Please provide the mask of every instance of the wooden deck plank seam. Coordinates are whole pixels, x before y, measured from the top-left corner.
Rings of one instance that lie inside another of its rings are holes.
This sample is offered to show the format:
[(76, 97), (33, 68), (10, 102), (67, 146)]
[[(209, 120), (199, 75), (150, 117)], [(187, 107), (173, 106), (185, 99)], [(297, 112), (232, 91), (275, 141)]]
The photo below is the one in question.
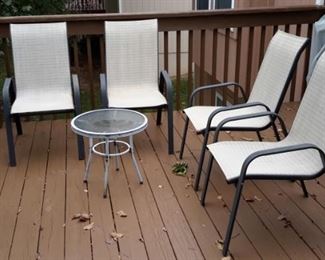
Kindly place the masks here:
[[(21, 207), (21, 203), (22, 201), (24, 188), (25, 186), (26, 178), (29, 166), (29, 159), (25, 169), (24, 178), (23, 184), (21, 190), (19, 203), (16, 212), (18, 212), (20, 207)], [(8, 259), (10, 259), (12, 252), (12, 248), (15, 235), (17, 225), (18, 221), (19, 214), (17, 214), (16, 217), (14, 227), (12, 234), (10, 246), (9, 250)], [(28, 153), (28, 158), (30, 158), (32, 151), (32, 147), (33, 149), (35, 134), (36, 124), (35, 121), (33, 124), (33, 128), (32, 133), (33, 131), (32, 138), (32, 142), (30, 146), (30, 149)]]

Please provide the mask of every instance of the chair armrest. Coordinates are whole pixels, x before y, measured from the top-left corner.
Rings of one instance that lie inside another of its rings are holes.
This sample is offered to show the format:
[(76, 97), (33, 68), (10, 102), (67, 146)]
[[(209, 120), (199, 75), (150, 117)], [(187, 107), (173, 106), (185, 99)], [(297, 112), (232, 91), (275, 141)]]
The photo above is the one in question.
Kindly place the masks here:
[[(260, 102), (253, 102), (249, 103), (239, 104), (227, 107), (222, 107), (218, 108), (212, 112), (209, 116), (207, 123), (206, 129), (210, 131), (211, 129), (211, 124), (214, 117), (218, 114), (226, 111), (235, 110), (243, 108), (253, 107), (258, 106), (264, 107), (266, 110), (266, 112), (270, 112), (270, 110), (267, 105), (264, 104)], [(230, 117), (232, 118), (227, 118), (222, 121), (219, 125), (225, 120), (236, 121), (236, 119), (237, 117)], [(251, 116), (249, 115), (242, 115), (245, 116)], [(256, 113), (254, 114), (258, 114), (260, 113)], [(239, 119), (237, 119), (237, 120), (241, 120)], [(239, 117), (241, 116), (237, 116)], [(243, 117), (242, 119), (244, 119)]]
[(2, 91), (3, 101), (3, 106), (4, 114), (10, 115), (11, 107), (11, 103), (14, 101), (15, 97), (14, 93), (13, 82), (12, 78), (5, 78), (5, 79)]
[(80, 90), (78, 76), (77, 74), (72, 74), (72, 85), (73, 97), (74, 101), (75, 111), (77, 115), (81, 113), (81, 107), (80, 94)]
[(108, 101), (107, 88), (106, 75), (102, 73), (100, 75), (100, 90), (101, 106), (103, 108), (107, 108), (108, 106)]
[[(284, 121), (281, 116), (274, 112), (268, 111), (264, 111), (266, 112), (263, 112), (251, 114), (237, 116), (226, 118), (220, 122), (216, 128), (215, 129), (215, 139), (218, 140), (219, 133), (222, 128), (225, 124), (230, 122), (235, 121), (246, 119), (256, 118), (260, 117), (269, 116), (275, 118), (273, 119), (274, 121), (277, 117), (279, 121), (283, 130), (283, 133), (286, 137), (288, 134), (288, 132), (285, 124)], [(211, 130), (210, 126), (212, 119), (210, 121), (210, 115), (208, 122), (207, 129), (206, 127), (206, 132), (208, 132)]]
[(165, 90), (167, 102), (169, 107), (172, 109), (173, 105), (173, 85), (170, 77), (167, 71), (163, 70), (162, 72), (161, 70), (160, 77), (159, 86), (159, 90), (163, 95), (164, 91), (164, 87), (165, 85)]
[(247, 98), (244, 91), (243, 87), (237, 83), (233, 82), (227, 82), (225, 83), (215, 84), (211, 85), (203, 86), (195, 89), (192, 93), (189, 100), (189, 106), (191, 106), (193, 105), (194, 97), (199, 93), (203, 91), (211, 89), (224, 88), (228, 88), (229, 86), (233, 86), (239, 88), (244, 98), (245, 102), (247, 101)]
[(323, 151), (318, 147), (314, 144), (304, 143), (305, 144), (301, 144), (293, 145), (277, 148), (268, 149), (260, 151), (255, 152), (251, 154), (247, 157), (243, 163), (239, 179), (239, 183), (242, 183), (247, 173), (247, 170), (250, 164), (256, 159), (260, 157), (271, 156), (269, 155), (288, 153), (297, 151), (313, 149), (318, 151), (320, 155), (322, 161), (323, 167), (320, 172), (316, 173), (316, 176), (312, 176), (315, 177), (324, 172), (325, 168), (325, 155)]

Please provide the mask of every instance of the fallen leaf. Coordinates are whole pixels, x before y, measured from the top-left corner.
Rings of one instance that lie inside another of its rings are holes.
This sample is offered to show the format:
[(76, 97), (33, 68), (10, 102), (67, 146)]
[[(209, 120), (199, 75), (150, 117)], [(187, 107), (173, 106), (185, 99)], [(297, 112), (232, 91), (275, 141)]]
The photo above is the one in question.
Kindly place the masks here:
[(88, 193), (88, 189), (84, 189), (84, 192), (87, 193)]
[(119, 210), (118, 212), (117, 210), (117, 215), (121, 217), (125, 217), (123, 218), (127, 217), (127, 215), (123, 210)]
[(77, 213), (72, 216), (72, 220), (79, 219), (80, 219), (81, 214), (79, 213)]
[(227, 134), (230, 134), (232, 132), (230, 131), (226, 131)]
[(164, 187), (162, 185), (158, 185), (158, 188), (161, 189)]
[(219, 250), (223, 250), (224, 241), (220, 239), (216, 240), (215, 242)]
[(141, 236), (139, 239), (140, 242), (144, 243), (144, 240)]
[(22, 207), (19, 207), (17, 213), (17, 215), (20, 214), (21, 210), (22, 212)]
[(113, 232), (110, 234), (114, 241), (116, 241), (124, 236), (124, 234), (115, 232)]
[(164, 226), (162, 229), (162, 231), (167, 232), (167, 230)]
[(202, 224), (202, 227), (205, 228), (207, 226), (204, 224)]
[(106, 244), (111, 245), (112, 244), (114, 240), (112, 239), (106, 239), (105, 242)]
[(312, 193), (312, 194), (309, 195), (314, 199), (318, 198), (317, 197), (317, 195)]
[(172, 171), (175, 175), (180, 176), (186, 176), (188, 167), (188, 164), (185, 162), (176, 162), (172, 167)]
[(254, 141), (254, 139), (247, 137), (240, 137), (241, 140), (248, 141)]
[(218, 195), (217, 198), (218, 200), (222, 200), (224, 198), (220, 195)]
[(91, 230), (94, 226), (94, 222), (90, 223), (90, 224), (83, 227), (84, 230)]
[(250, 197), (246, 198), (245, 197), (245, 201), (249, 203), (255, 202), (255, 199)]
[(86, 213), (82, 213), (81, 215), (80, 213), (79, 221), (81, 222), (85, 222), (89, 220), (90, 220), (91, 216), (91, 215)]
[(262, 201), (262, 199), (255, 195), (254, 198), (254, 199), (258, 201)]
[(62, 224), (63, 229), (65, 226), (66, 228), (66, 223)]
[(36, 260), (40, 260), (41, 258), (41, 257), (40, 253), (36, 253)]
[(286, 219), (284, 226), (284, 228), (286, 228), (290, 226), (292, 226), (291, 221), (287, 220)]
[(283, 129), (282, 128), (278, 128), (277, 131), (279, 132), (283, 132)]
[(281, 214), (282, 215), (279, 215), (277, 219), (280, 221), (282, 221), (287, 219), (286, 216), (285, 216)]
[(189, 187), (193, 185), (191, 184), (193, 183), (189, 182), (185, 184), (185, 189), (189, 188)]

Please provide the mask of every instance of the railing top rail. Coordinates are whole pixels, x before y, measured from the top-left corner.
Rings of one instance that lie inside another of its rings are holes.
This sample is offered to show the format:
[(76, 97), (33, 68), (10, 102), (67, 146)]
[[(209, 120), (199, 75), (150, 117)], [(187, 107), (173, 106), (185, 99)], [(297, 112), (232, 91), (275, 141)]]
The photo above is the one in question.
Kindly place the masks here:
[(325, 12), (325, 6), (309, 5), (303, 5), (305, 6), (285, 7), (257, 8), (241, 9), (233, 9), (209, 11), (180, 12), (170, 13), (158, 13), (106, 14), (79, 14), (57, 15), (31, 16), (9, 17), (0, 17), (0, 37), (8, 37), (9, 33), (9, 23), (26, 23), (49, 22), (60, 22), (64, 21), (68, 23), (68, 31), (70, 35), (81, 34), (103, 34), (103, 21), (148, 19), (155, 18), (159, 19), (159, 31), (187, 30), (221, 28), (271, 25), (312, 23), (321, 17)]

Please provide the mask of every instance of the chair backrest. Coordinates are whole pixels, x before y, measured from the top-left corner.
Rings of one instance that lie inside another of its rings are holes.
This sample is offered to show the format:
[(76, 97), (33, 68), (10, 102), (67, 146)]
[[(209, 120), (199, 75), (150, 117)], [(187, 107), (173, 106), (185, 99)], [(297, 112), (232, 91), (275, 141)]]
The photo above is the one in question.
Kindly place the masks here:
[(118, 87), (136, 87), (141, 86), (158, 88), (158, 26), (156, 18), (150, 20), (128, 21), (105, 22), (106, 66), (106, 72), (108, 84), (108, 89)]
[(273, 111), (278, 112), (279, 110), (285, 94), (291, 80), (298, 61), (301, 54), (308, 42), (307, 38), (297, 36), (278, 30), (271, 40), (265, 54), (249, 98), (249, 102), (257, 101), (265, 104)]
[(17, 92), (17, 97), (27, 92), (40, 95), (44, 92), (58, 90), (72, 93), (71, 86), (71, 80), (69, 60), (66, 23), (44, 23), (40, 24), (11, 24), (10, 29), (12, 45), (13, 57), (15, 76), (15, 80)]
[(295, 141), (302, 142), (312, 143), (316, 145), (324, 151), (325, 151), (325, 82), (325, 51), (320, 57), (316, 64), (298, 110), (294, 121), (287, 139), (294, 139)]

